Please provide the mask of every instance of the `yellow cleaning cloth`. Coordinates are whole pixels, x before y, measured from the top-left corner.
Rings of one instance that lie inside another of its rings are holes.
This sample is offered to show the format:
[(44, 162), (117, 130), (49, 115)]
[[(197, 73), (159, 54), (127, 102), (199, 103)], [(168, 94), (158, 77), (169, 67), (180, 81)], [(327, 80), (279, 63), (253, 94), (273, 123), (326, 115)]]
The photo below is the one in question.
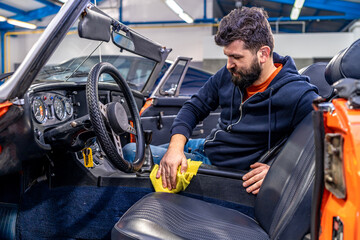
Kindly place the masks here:
[(189, 158), (187, 161), (188, 167), (186, 172), (182, 174), (181, 171), (181, 166), (179, 166), (177, 173), (177, 181), (176, 188), (171, 190), (167, 188), (163, 188), (162, 183), (162, 176), (160, 176), (157, 180), (156, 175), (160, 165), (156, 164), (155, 164), (150, 176), (151, 181), (154, 187), (156, 192), (160, 192), (177, 193), (181, 191), (184, 191), (189, 184), (194, 175), (196, 175), (199, 167), (202, 163), (201, 161), (191, 161)]

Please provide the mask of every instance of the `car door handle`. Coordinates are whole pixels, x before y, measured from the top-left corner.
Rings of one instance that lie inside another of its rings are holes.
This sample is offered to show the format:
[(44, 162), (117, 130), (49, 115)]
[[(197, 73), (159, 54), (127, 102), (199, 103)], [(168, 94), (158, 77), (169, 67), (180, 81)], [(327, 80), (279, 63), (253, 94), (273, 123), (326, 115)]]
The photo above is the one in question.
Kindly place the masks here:
[(160, 111), (157, 117), (157, 126), (158, 130), (161, 130), (163, 127), (163, 118), (164, 112), (162, 111)]

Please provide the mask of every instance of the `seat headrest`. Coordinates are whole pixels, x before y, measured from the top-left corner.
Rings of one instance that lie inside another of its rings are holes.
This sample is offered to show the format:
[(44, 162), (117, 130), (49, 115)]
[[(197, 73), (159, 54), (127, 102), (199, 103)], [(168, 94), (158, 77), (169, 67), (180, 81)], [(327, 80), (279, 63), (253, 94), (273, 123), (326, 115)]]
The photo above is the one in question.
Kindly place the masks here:
[(333, 89), (327, 82), (325, 78), (325, 69), (328, 63), (326, 62), (317, 62), (310, 65), (299, 70), (300, 75), (305, 75), (309, 77), (310, 79), (310, 83), (314, 85), (318, 88), (320, 96), (326, 99), (330, 97), (333, 93)]
[(342, 50), (336, 55), (332, 59), (327, 66), (325, 70), (325, 77), (327, 81), (330, 85), (343, 78), (351, 78), (360, 79), (360, 70), (359, 66), (360, 56), (360, 39), (358, 39), (349, 47)]

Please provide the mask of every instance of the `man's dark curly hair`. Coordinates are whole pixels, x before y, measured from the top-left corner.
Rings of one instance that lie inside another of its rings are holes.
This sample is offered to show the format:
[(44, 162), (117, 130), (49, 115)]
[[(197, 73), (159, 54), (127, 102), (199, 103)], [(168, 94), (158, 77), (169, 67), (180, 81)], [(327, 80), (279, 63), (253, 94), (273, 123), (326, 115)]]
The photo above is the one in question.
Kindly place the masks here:
[(242, 7), (241, 9), (237, 9), (233, 10), (226, 16), (221, 20), (215, 39), (216, 44), (220, 46), (226, 46), (236, 40), (240, 40), (244, 42), (245, 48), (254, 52), (257, 52), (261, 47), (265, 45), (270, 47), (271, 55), (274, 47), (274, 41), (270, 25), (267, 20), (268, 16), (266, 12), (263, 9), (254, 7), (249, 8), (247, 7)]

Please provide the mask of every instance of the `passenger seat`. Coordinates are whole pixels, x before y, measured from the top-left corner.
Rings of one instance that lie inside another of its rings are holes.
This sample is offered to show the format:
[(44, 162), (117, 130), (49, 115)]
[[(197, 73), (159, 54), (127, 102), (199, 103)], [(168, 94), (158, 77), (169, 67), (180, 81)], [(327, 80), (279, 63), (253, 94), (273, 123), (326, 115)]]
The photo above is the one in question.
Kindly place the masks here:
[(325, 70), (328, 63), (324, 62), (317, 62), (315, 63), (310, 65), (299, 70), (300, 75), (305, 75), (309, 77), (310, 79), (310, 83), (314, 85), (318, 88), (319, 92), (319, 95), (325, 99), (328, 99), (332, 97), (334, 93), (334, 90), (326, 80), (325, 75)]

